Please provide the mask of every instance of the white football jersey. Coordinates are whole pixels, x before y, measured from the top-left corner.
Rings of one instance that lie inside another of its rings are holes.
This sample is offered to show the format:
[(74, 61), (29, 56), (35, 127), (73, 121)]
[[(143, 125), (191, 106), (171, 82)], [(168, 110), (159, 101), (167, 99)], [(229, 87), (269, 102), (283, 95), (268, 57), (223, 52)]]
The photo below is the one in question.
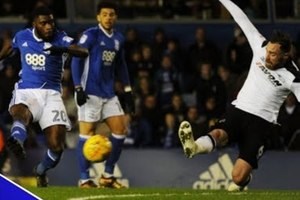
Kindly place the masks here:
[(228, 0), (220, 0), (230, 13), (243, 31), (246, 36), (253, 51), (253, 57), (248, 75), (246, 80), (236, 99), (232, 104), (242, 110), (260, 117), (272, 123), (276, 123), (278, 114), (280, 107), (290, 92), (293, 92), (299, 101), (300, 99), (300, 75), (298, 67), (291, 61), (287, 63), (285, 67), (274, 70), (271, 70), (265, 67), (266, 51), (265, 44), (263, 47), (263, 42), (267, 40), (260, 34), (240, 8)]

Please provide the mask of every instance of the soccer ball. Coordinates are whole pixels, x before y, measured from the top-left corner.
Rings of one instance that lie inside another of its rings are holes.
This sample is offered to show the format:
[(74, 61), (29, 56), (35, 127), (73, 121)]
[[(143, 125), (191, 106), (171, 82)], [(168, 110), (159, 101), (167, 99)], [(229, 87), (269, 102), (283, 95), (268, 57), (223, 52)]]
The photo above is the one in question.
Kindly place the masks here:
[(83, 154), (88, 161), (95, 162), (101, 162), (107, 159), (112, 149), (112, 145), (108, 137), (106, 137), (102, 135), (93, 135), (95, 136), (91, 136), (89, 139), (88, 138), (84, 144), (83, 149)]

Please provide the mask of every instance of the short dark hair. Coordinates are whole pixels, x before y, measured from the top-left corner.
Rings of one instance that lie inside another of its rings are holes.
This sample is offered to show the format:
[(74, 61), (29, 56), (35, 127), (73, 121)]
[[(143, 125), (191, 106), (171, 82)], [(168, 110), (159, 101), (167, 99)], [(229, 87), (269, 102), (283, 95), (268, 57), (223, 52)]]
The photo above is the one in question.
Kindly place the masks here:
[(97, 15), (101, 10), (103, 8), (107, 8), (114, 9), (117, 14), (117, 7), (118, 9), (117, 3), (116, 3), (113, 1), (103, 0), (99, 2), (97, 6)]
[(31, 15), (32, 19), (34, 19), (39, 16), (42, 15), (52, 15), (53, 13), (50, 9), (44, 6), (40, 6), (36, 8), (35, 8), (32, 13)]
[(283, 53), (287, 53), (290, 52), (292, 44), (292, 43), (291, 39), (289, 35), (281, 31), (276, 30), (272, 32), (271, 36), (269, 41), (272, 43), (276, 43), (280, 44), (280, 48)]

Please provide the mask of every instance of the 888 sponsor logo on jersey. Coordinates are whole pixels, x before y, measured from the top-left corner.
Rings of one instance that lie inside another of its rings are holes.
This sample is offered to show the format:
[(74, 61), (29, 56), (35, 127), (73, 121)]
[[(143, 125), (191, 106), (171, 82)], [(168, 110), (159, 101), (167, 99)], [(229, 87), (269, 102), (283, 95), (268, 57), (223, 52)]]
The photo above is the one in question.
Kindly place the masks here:
[(42, 54), (38, 54), (32, 53), (34, 54), (28, 53), (26, 54), (25, 55), (25, 60), (28, 65), (31, 65), (33, 70), (41, 70), (45, 71), (46, 57), (46, 56)]
[(102, 60), (105, 66), (110, 66), (114, 60), (116, 53), (117, 52), (111, 51), (105, 50), (104, 52), (103, 50), (102, 56)]

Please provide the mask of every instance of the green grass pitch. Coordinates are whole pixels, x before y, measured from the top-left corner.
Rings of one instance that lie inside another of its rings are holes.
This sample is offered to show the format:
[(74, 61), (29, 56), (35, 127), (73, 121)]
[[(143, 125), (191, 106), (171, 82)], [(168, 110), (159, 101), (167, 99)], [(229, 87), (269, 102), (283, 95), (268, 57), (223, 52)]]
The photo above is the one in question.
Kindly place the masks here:
[(80, 189), (76, 187), (59, 187), (52, 186), (45, 188), (37, 188), (31, 187), (26, 189), (38, 196), (44, 200), (95, 200), (99, 199), (114, 200), (238, 200), (236, 199), (245, 200), (300, 200), (300, 191), (284, 190), (250, 190), (242, 192), (238, 192), (230, 193), (224, 190), (198, 190), (186, 189), (164, 188), (135, 188), (115, 190), (111, 189), (101, 189), (97, 188), (89, 189)]

